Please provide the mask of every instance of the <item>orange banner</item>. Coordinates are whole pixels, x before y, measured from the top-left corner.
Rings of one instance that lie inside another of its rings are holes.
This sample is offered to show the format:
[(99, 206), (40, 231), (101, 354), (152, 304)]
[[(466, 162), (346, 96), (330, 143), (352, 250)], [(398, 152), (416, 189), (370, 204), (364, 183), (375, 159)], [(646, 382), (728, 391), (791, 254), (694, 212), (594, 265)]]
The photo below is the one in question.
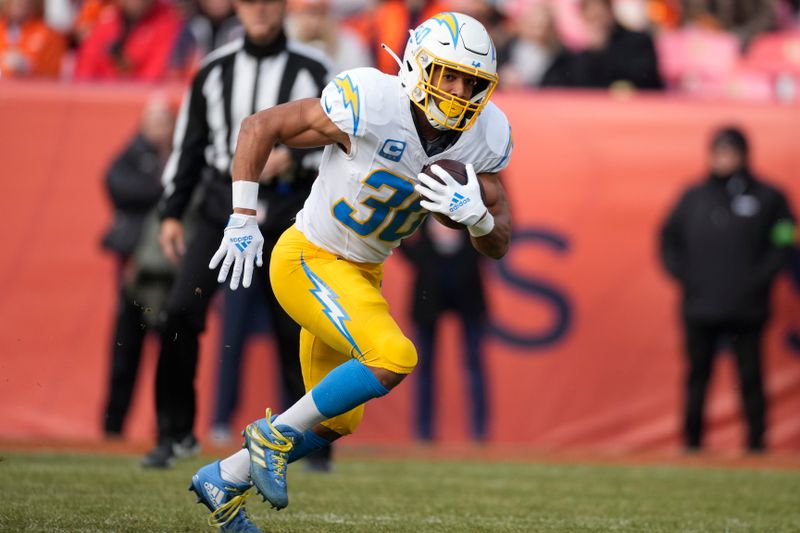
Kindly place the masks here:
[[(752, 137), (755, 169), (787, 192), (796, 209), (800, 209), (800, 150), (800, 107), (722, 103), (644, 96), (618, 100), (601, 94), (536, 94), (501, 94), (495, 99), (512, 121), (517, 146), (505, 179), (514, 212), (515, 237), (510, 254), (501, 263), (488, 263), (493, 330), (486, 347), (491, 409), (490, 440), (545, 448), (572, 447), (611, 450), (665, 449), (679, 445), (683, 357), (681, 352), (677, 292), (660, 267), (657, 257), (657, 229), (681, 189), (703, 173), (708, 135), (715, 126), (732, 122), (744, 126)], [(99, 237), (111, 217), (101, 181), (109, 160), (133, 132), (148, 89), (2, 83), (0, 87), (0, 151), (3, 175), (0, 208), (4, 215), (4, 245), (0, 254), (0, 437), (98, 438), (109, 362), (108, 348), (115, 303), (113, 261), (99, 251)], [(791, 346), (790, 337), (800, 335), (798, 299), (785, 278), (776, 286), (776, 312), (768, 333), (766, 369), (769, 404), (769, 446), (778, 449), (800, 449), (800, 348)], [(438, 433), (446, 442), (467, 439), (466, 385), (456, 324), (446, 321), (438, 377)], [(719, 359), (707, 408), (711, 448), (740, 447), (744, 435), (734, 369), (728, 356)], [(413, 383), (405, 383), (390, 395), (371, 404), (354, 442), (394, 443), (411, 439)], [(263, 414), (263, 406), (278, 403), (272, 341), (257, 338), (249, 344), (238, 425)], [(156, 342), (150, 342), (127, 431), (132, 438), (151, 438), (154, 432), (153, 375)], [(213, 320), (204, 338), (197, 387), (199, 400), (198, 431), (203, 436), (209, 424), (217, 362), (217, 320)], [(390, 259), (383, 289), (405, 331), (413, 331), (407, 318), (409, 271), (401, 258)]]

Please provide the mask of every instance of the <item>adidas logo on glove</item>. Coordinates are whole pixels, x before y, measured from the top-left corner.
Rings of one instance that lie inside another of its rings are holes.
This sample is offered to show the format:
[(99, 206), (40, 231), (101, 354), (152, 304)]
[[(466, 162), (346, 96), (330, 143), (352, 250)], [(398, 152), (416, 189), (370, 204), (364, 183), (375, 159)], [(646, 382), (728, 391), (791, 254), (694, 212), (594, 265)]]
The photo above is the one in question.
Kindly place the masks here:
[(450, 203), (449, 208), (449, 212), (453, 212), (464, 205), (470, 202), (470, 198), (464, 196), (457, 192), (453, 196)]
[(253, 235), (247, 235), (239, 237), (234, 237), (230, 238), (231, 243), (235, 245), (240, 252), (242, 252), (249, 246), (253, 239)]

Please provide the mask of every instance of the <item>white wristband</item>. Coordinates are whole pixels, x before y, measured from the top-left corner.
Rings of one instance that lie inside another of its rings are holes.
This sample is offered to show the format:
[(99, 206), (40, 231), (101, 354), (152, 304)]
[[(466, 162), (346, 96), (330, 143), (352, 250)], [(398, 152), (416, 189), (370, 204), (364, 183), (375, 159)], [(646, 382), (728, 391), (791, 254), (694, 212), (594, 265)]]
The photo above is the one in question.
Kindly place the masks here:
[(475, 224), (467, 228), (471, 236), (476, 237), (481, 237), (491, 233), (495, 225), (493, 215), (487, 210), (485, 215)]
[(239, 208), (257, 210), (258, 192), (259, 186), (258, 182), (241, 180), (234, 180), (232, 186), (232, 200), (233, 208)]

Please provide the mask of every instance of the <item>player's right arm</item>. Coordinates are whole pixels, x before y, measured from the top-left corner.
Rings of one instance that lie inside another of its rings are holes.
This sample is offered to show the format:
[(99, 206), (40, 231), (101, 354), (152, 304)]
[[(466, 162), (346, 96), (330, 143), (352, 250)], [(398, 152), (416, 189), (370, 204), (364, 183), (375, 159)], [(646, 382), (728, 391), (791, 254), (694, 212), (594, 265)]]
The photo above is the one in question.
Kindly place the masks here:
[[(294, 148), (313, 148), (336, 143), (344, 150), (350, 152), (350, 137), (332, 122), (325, 112), (318, 98), (310, 98), (287, 103), (260, 111), (246, 118), (242, 123), (233, 162), (232, 173), (234, 183), (241, 181), (257, 182), (272, 149), (278, 143)], [(234, 205), (234, 213), (254, 215), (256, 210)]]
[(351, 147), (350, 137), (329, 119), (317, 97), (290, 102), (260, 111), (242, 121), (232, 165), (233, 193), (233, 210), (219, 248), (210, 261), (209, 268), (214, 269), (222, 262), (218, 278), (220, 283), (227, 279), (229, 271), (233, 268), (230, 287), (235, 290), (241, 277), (243, 286), (249, 287), (255, 265), (263, 266), (263, 239), (255, 218), (258, 193), (258, 181), (273, 147), (279, 144), (294, 148), (308, 148), (336, 144), (348, 153)]

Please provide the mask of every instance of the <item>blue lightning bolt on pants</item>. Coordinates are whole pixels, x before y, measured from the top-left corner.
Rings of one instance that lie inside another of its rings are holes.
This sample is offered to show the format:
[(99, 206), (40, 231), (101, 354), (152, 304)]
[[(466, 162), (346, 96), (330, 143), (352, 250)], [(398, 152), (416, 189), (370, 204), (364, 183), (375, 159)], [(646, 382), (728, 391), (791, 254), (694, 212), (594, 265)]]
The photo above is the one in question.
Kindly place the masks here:
[[(388, 304), (380, 292), (383, 268), (381, 264), (359, 264), (343, 260), (309, 242), (300, 231), (293, 227), (285, 232), (275, 247), (270, 262), (270, 280), (277, 299), (290, 316), (301, 325), (300, 356), (304, 382), (307, 391), (314, 387), (331, 371), (353, 358), (368, 366), (381, 368), (400, 374), (409, 374), (417, 364), (417, 353), (412, 342), (405, 336), (389, 312)], [(339, 434), (345, 435), (353, 432), (363, 418), (364, 404), (322, 423)]]

